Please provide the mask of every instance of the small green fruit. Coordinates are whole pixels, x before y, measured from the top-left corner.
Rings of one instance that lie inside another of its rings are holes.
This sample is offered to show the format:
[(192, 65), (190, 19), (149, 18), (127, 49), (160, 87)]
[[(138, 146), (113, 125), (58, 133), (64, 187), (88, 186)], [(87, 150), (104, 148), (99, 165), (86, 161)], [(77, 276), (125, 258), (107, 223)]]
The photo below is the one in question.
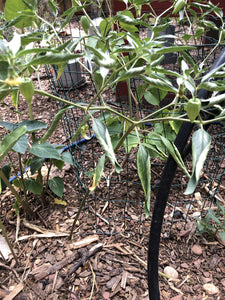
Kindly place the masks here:
[(190, 99), (187, 104), (187, 109), (186, 107), (187, 114), (191, 122), (195, 122), (194, 121), (197, 117), (199, 114), (201, 107), (201, 100), (197, 98), (193, 99)]
[(205, 29), (202, 27), (197, 27), (196, 32), (196, 37), (199, 38), (205, 33)]
[(184, 0), (177, 0), (174, 6), (173, 12), (171, 13), (175, 14), (179, 13), (185, 6), (186, 5), (186, 1)]
[(81, 25), (85, 33), (88, 34), (88, 33), (90, 26), (90, 21), (86, 16), (82, 16), (80, 22), (81, 20)]
[(19, 86), (20, 91), (21, 93), (29, 104), (30, 102), (31, 104), (33, 96), (34, 92), (34, 86), (33, 81), (29, 78), (24, 78)]

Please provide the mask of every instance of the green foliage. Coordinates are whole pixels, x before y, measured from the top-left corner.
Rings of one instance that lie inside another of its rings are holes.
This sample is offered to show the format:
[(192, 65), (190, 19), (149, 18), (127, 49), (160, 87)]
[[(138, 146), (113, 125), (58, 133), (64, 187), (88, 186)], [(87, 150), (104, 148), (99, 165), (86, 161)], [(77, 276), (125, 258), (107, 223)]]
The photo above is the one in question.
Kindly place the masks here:
[(8, 135), (1, 141), (0, 142), (0, 163), (2, 160), (8, 153), (20, 138), (21, 137), (26, 133), (26, 127), (24, 126), (18, 128), (13, 131)]
[[(54, 49), (49, 48), (49, 43), (46, 48), (35, 45), (36, 41), (44, 41), (48, 34), (52, 37), (50, 32), (43, 31), (43, 26), (47, 25), (48, 29), (52, 30), (56, 33), (54, 26), (43, 19), (38, 13), (38, 1), (12, 0), (7, 0), (5, 6), (5, 11), (2, 20), (8, 20), (1, 23), (3, 35), (8, 31), (14, 31), (13, 37), (8, 42), (0, 37), (0, 100), (3, 101), (7, 95), (11, 95), (12, 103), (16, 109), (15, 120), (11, 122), (0, 121), (0, 126), (4, 127), (5, 131), (5, 136), (0, 139), (0, 161), (7, 156), (13, 151), (18, 154), (18, 161), (13, 161), (12, 165), (3, 166), (1, 169), (7, 180), (9, 180), (9, 175), (12, 171), (11, 167), (16, 165), (15, 170), (20, 170), (20, 176), (11, 183), (24, 192), (27, 212), (30, 213), (29, 205), (26, 201), (28, 192), (43, 197), (48, 186), (56, 195), (61, 197), (63, 192), (63, 185), (61, 179), (57, 178), (53, 179), (49, 179), (49, 173), (44, 182), (41, 173), (41, 169), (47, 166), (49, 172), (52, 165), (62, 168), (65, 162), (74, 164), (70, 153), (63, 153), (61, 149), (63, 146), (53, 145), (48, 142), (52, 135), (55, 131), (64, 112), (72, 106), (66, 106), (59, 111), (53, 119), (49, 129), (44, 122), (33, 120), (33, 111), (32, 102), (35, 91), (34, 84), (30, 77), (31, 73), (35, 70), (38, 71), (41, 64), (49, 63), (56, 63), (59, 68), (63, 65), (70, 59), (79, 57), (81, 55), (73, 55), (68, 48), (65, 54), (65, 50), (69, 43), (62, 43)], [(22, 96), (28, 103), (29, 113), (25, 121), (20, 122), (20, 113), (17, 109)], [(31, 175), (24, 177), (23, 174), (26, 162), (30, 162)], [(58, 14), (54, 3), (49, 0), (48, 9), (52, 10), (52, 14)], [(1, 177), (1, 191), (6, 185)], [(16, 28), (22, 29), (22, 34), (19, 34)], [(32, 177), (37, 171), (38, 175), (36, 179)], [(70, 49), (74, 48), (74, 43), (71, 43)], [(27, 26), (30, 30), (23, 31)], [(38, 134), (39, 138), (35, 138)]]
[(5, 4), (5, 9), (4, 11), (6, 20), (9, 21), (14, 20), (14, 25), (18, 28), (24, 29), (24, 28), (32, 25), (33, 17), (34, 13), (32, 9), (35, 5), (36, 0), (30, 0), (26, 2), (22, 0), (16, 0), (18, 1), (12, 0), (7, 0)]
[[(11, 172), (11, 163), (3, 165), (1, 169), (4, 174), (8, 180), (9, 180)], [(6, 186), (3, 180), (0, 178), (0, 193), (2, 192), (2, 188), (3, 190)]]
[(53, 192), (54, 193), (59, 197), (62, 197), (64, 190), (64, 183), (62, 178), (60, 177), (55, 177), (49, 180), (49, 187)]
[(200, 234), (204, 234), (209, 238), (214, 241), (217, 236), (218, 235), (224, 242), (225, 240), (225, 208), (221, 205), (219, 201), (217, 201), (217, 206), (216, 210), (209, 208), (206, 215), (204, 217), (200, 218), (201, 217), (196, 217), (196, 221), (195, 223)]
[(118, 163), (114, 152), (110, 136), (107, 128), (106, 127), (100, 120), (93, 118), (93, 130), (95, 133), (95, 134), (101, 145), (107, 154), (111, 162), (115, 168), (117, 170), (115, 171), (119, 173), (123, 170), (122, 169)]
[[(151, 175), (151, 159), (156, 158), (165, 159), (171, 155), (190, 180), (185, 193), (192, 193), (196, 186), (210, 146), (211, 137), (201, 128), (206, 124), (215, 120), (223, 121), (225, 117), (223, 102), (225, 98), (223, 78), (225, 74), (222, 66), (207, 73), (208, 69), (205, 64), (207, 57), (197, 63), (192, 55), (193, 41), (200, 40), (207, 31), (213, 29), (218, 31), (219, 39), (213, 53), (224, 38), (223, 11), (208, 1), (189, 1), (177, 0), (173, 2), (167, 12), (157, 16), (151, 7), (149, 13), (142, 13), (142, 6), (148, 1), (127, 1), (127, 10), (108, 14), (97, 27), (85, 10), (93, 1), (73, 1), (73, 6), (60, 17), (53, 1), (49, 1), (46, 9), (54, 19), (52, 23), (40, 12), (39, 1), (15, 0), (6, 0), (4, 18), (8, 21), (1, 24), (0, 45), (0, 105), (4, 104), (4, 99), (10, 95), (15, 111), (15, 118), (12, 123), (0, 122), (5, 129), (5, 135), (0, 142), (0, 162), (13, 150), (18, 156), (17, 166), (21, 174), (16, 184), (23, 190), (25, 195), (29, 192), (43, 196), (48, 186), (57, 196), (62, 197), (64, 187), (63, 180), (58, 177), (48, 178), (44, 183), (41, 173), (42, 166), (47, 166), (49, 175), (52, 165), (62, 168), (65, 162), (73, 164), (73, 159), (69, 153), (62, 153), (62, 146), (52, 145), (50, 140), (65, 112), (74, 107), (83, 111), (85, 116), (70, 141), (74, 141), (81, 134), (87, 138), (86, 130), (91, 122), (93, 131), (105, 153), (100, 159), (93, 173), (93, 184), (87, 191), (94, 190), (100, 181), (106, 163), (110, 162), (117, 174), (123, 171), (117, 160), (117, 152), (122, 146), (128, 155), (132, 149), (137, 149), (137, 169), (146, 198), (145, 211), (148, 217), (150, 207)], [(46, 64), (55, 66), (59, 78), (70, 59), (75, 59), (90, 75), (98, 92), (88, 104), (69, 101), (41, 90), (40, 86), (35, 88), (30, 76), (34, 71), (38, 74), (41, 67)], [(181, 124), (184, 121), (194, 122), (198, 128), (193, 135), (192, 142), (193, 168), (191, 176), (187, 171), (180, 154), (174, 144), (174, 140)], [(33, 99), (37, 94), (57, 100), (65, 104), (54, 117), (49, 126), (33, 119)], [(106, 90), (114, 90), (119, 82), (126, 82), (128, 97), (128, 113), (122, 112), (106, 103), (103, 96)], [(84, 32), (80, 38), (73, 38), (63, 41), (61, 33), (77, 11), (81, 12), (80, 22)], [(186, 33), (179, 37), (171, 36), (175, 41), (169, 48), (164, 41), (168, 36), (162, 35), (162, 31), (167, 29), (174, 19), (187, 27)], [(178, 72), (163, 65), (166, 54), (177, 52)], [(133, 103), (142, 105), (146, 101), (154, 109), (143, 117), (133, 110)], [(24, 121), (20, 122), (19, 102), (26, 98), (29, 112)], [(31, 174), (38, 172), (37, 179), (22, 177), (23, 167), (29, 161)], [(209, 99), (201, 100), (197, 98), (198, 91), (203, 88), (213, 92)], [(222, 23), (219, 29), (208, 17), (212, 11)], [(136, 91), (132, 91), (131, 82), (134, 77), (138, 79), (140, 83)], [(213, 108), (212, 120), (204, 120), (204, 113)], [(15, 34), (6, 41), (2, 36), (8, 29)], [(139, 28), (152, 33), (143, 38), (139, 37)], [(164, 106), (162, 101), (170, 95), (170, 102)], [(95, 34), (90, 36), (90, 26)], [(196, 7), (200, 10), (200, 14), (196, 14)], [(88, 62), (89, 68), (84, 64), (84, 60)], [(188, 34), (197, 28), (196, 33)], [(151, 123), (151, 128), (145, 125)], [(5, 171), (7, 179), (9, 173)]]
[(105, 155), (103, 155), (99, 160), (97, 165), (95, 171), (93, 178), (93, 182), (91, 187), (89, 187), (89, 190), (94, 191), (101, 179), (104, 168), (105, 160)]
[(189, 194), (193, 193), (196, 187), (200, 177), (202, 169), (208, 153), (209, 149), (210, 149), (211, 137), (204, 129), (200, 129), (196, 131), (195, 131), (192, 137), (192, 157), (193, 161), (192, 174), (187, 187), (185, 191), (185, 194)]
[(139, 177), (141, 181), (141, 183), (143, 187), (146, 199), (145, 206), (145, 211), (146, 217), (148, 217), (150, 213), (150, 207), (151, 187), (151, 168), (150, 157), (148, 152), (143, 145), (140, 145), (138, 150), (137, 157), (137, 168)]

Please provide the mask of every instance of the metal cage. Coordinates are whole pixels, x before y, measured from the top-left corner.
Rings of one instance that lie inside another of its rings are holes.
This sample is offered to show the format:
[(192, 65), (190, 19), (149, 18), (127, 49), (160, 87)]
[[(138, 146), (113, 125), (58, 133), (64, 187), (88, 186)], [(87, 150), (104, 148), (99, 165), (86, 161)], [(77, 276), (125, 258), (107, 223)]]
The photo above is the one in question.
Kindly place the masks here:
[[(121, 174), (111, 173), (112, 166), (108, 164), (105, 168), (104, 175), (97, 189), (89, 196), (84, 210), (86, 214), (95, 214), (96, 220), (94, 226), (99, 233), (112, 234), (122, 230), (135, 231), (140, 232), (140, 226), (133, 227), (134, 223), (140, 224), (148, 222), (144, 215), (144, 196), (138, 176), (135, 163), (136, 153), (134, 148), (129, 151), (125, 147), (118, 152), (118, 159), (125, 169)], [(213, 141), (207, 161), (195, 194), (190, 196), (183, 196), (186, 180), (183, 174), (178, 172), (172, 187), (173, 193), (169, 199), (165, 220), (164, 234), (168, 235), (172, 232), (172, 228), (182, 221), (186, 223), (197, 214), (204, 213), (205, 209), (211, 205), (217, 194), (218, 199), (222, 198), (220, 185), (225, 168), (224, 128), (222, 124), (213, 124), (210, 129), (213, 137)], [(53, 94), (75, 102), (90, 102), (96, 94), (96, 90), (90, 75), (84, 69), (85, 60), (81, 65), (76, 61), (71, 61), (66, 67), (61, 77), (57, 79), (57, 68), (53, 66), (45, 66)], [(88, 124), (87, 133), (91, 139), (73, 144), (70, 149), (75, 161), (74, 170), (76, 174), (79, 186), (80, 198), (84, 197), (85, 191), (91, 183), (94, 169), (103, 152), (95, 138), (90, 124)], [(104, 93), (104, 100), (121, 112), (125, 113), (129, 111), (127, 100), (127, 86), (123, 83), (119, 83), (114, 91), (110, 89)], [(64, 134), (69, 142), (84, 117), (84, 113), (75, 108), (66, 112), (63, 118)], [(210, 53), (217, 37), (209, 34), (199, 40), (190, 40), (196, 47), (192, 54), (196, 61), (201, 61)], [(164, 162), (154, 157), (152, 161), (152, 204), (154, 201)], [(138, 103), (133, 103), (132, 113), (143, 116), (154, 111), (154, 107), (139, 99)], [(80, 17), (76, 15), (69, 25), (68, 29), (70, 37), (77, 38), (83, 34), (79, 21)], [(178, 54), (174, 53), (172, 58), (166, 56), (163, 65), (178, 70), (177, 60)], [(181, 36), (186, 30), (185, 24), (177, 25), (174, 20), (172, 29), (175, 35)], [(134, 93), (140, 82), (140, 78), (132, 78), (131, 86)], [(211, 66), (217, 53), (208, 57), (207, 64)], [(107, 113), (102, 113), (98, 118), (107, 123)], [(172, 134), (167, 123), (162, 128), (168, 134)], [(146, 36), (150, 33), (140, 27), (140, 35)], [(145, 124), (146, 128), (152, 130), (151, 124)], [(170, 101), (170, 94), (162, 101)], [(174, 43), (165, 39), (165, 43)], [(77, 140), (82, 140), (81, 135)], [(187, 167), (191, 164), (187, 161)]]

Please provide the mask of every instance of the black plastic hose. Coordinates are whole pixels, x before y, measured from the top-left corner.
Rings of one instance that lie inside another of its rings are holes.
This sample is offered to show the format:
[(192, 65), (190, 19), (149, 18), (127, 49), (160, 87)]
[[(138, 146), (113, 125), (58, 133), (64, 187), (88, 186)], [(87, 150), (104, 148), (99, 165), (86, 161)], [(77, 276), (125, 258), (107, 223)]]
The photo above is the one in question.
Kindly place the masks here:
[[(158, 266), (159, 252), (160, 238), (164, 214), (170, 190), (172, 182), (176, 172), (177, 165), (173, 158), (170, 155), (165, 167), (162, 175), (158, 192), (156, 200), (154, 207), (152, 219), (149, 239), (148, 260), (148, 278), (149, 300), (160, 300), (160, 295), (158, 277)], [(186, 145), (189, 138), (193, 129), (193, 123), (184, 122), (181, 127), (175, 140), (175, 144), (183, 158), (189, 153), (185, 149)], [(213, 71), (218, 67), (225, 63), (225, 50), (223, 50), (218, 58), (211, 67), (209, 72)], [(209, 95), (209, 91), (201, 89), (198, 93), (198, 98), (207, 99)]]

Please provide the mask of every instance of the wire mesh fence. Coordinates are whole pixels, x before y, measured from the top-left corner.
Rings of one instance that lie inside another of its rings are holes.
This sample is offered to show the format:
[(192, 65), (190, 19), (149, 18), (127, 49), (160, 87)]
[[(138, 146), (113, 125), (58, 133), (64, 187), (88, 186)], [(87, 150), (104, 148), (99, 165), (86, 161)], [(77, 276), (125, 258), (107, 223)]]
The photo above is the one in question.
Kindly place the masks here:
[[(95, 226), (97, 232), (108, 234), (113, 234), (121, 230), (134, 231), (134, 224), (150, 223), (145, 219), (144, 208), (144, 195), (137, 172), (136, 163), (136, 147), (129, 147), (131, 141), (125, 141), (124, 146), (117, 154), (118, 160), (123, 167), (123, 171), (119, 174), (114, 173), (110, 163), (105, 166), (104, 174), (97, 189), (89, 196), (84, 210), (87, 215), (94, 215), (96, 219)], [(225, 151), (224, 142), (225, 136), (223, 124), (212, 124), (209, 130), (212, 136), (212, 143), (204, 169), (195, 193), (187, 196), (183, 195), (188, 179), (179, 171), (174, 179), (165, 216), (164, 234), (169, 235), (176, 226), (182, 222), (186, 223), (189, 219), (201, 214), (217, 199), (223, 202), (224, 192), (224, 187), (221, 183), (225, 169)], [(86, 61), (70, 61), (64, 71), (61, 77), (57, 79), (57, 68), (53, 66), (46, 66), (46, 70), (53, 93), (68, 100), (78, 102), (90, 102), (96, 95), (96, 90), (89, 73), (85, 70), (88, 66)], [(103, 151), (94, 135), (89, 123), (86, 134), (91, 138), (84, 142), (75, 144), (70, 148), (75, 164), (74, 169), (79, 185), (80, 200), (84, 196), (86, 189), (91, 185), (94, 169)], [(219, 54), (222, 46), (210, 56), (210, 54), (215, 44), (216, 37), (213, 32), (198, 40), (193, 39), (189, 42), (197, 47), (191, 53), (196, 62), (200, 62), (208, 55), (207, 63), (210, 67), (215, 60), (215, 56)], [(123, 82), (118, 84), (115, 90), (110, 89), (104, 92), (103, 97), (105, 102), (124, 114), (129, 114), (129, 107), (127, 99), (127, 86)], [(74, 108), (67, 111), (64, 116), (63, 121), (65, 136), (69, 142), (79, 126), (84, 115), (80, 110)], [(164, 164), (163, 160), (153, 156), (151, 167), (152, 176), (151, 181), (151, 202), (153, 205)], [(137, 97), (138, 102), (133, 101), (132, 114), (142, 117), (153, 112), (155, 108), (144, 100)], [(75, 39), (80, 37), (84, 34), (80, 26), (79, 16), (75, 16), (67, 29), (66, 35)], [(119, 123), (110, 126), (110, 116), (107, 112), (97, 116), (107, 125), (113, 143), (113, 137), (120, 134), (122, 129)], [(177, 62), (178, 54), (173, 52), (171, 56), (165, 57), (163, 63), (165, 68), (180, 70)], [(182, 37), (187, 30), (185, 24), (176, 24), (174, 19), (171, 29), (173, 34)], [(174, 134), (170, 126), (165, 122), (156, 129), (172, 139)], [(140, 78), (132, 78), (131, 83), (132, 92), (135, 93), (141, 82)], [(147, 135), (145, 142), (151, 144), (160, 142), (151, 135)], [(140, 35), (145, 36), (152, 34), (140, 27)], [(152, 124), (145, 123), (145, 127), (150, 133), (153, 129)], [(133, 145), (137, 144), (135, 137), (131, 132), (128, 139), (133, 140)], [(166, 98), (162, 99), (163, 103), (171, 100), (169, 93)], [(191, 171), (191, 163), (186, 161), (187, 168)], [(140, 226), (136, 226), (135, 230), (139, 231)], [(78, 51), (82, 50), (82, 45), (79, 46)], [(175, 41), (164, 40), (170, 43)]]

